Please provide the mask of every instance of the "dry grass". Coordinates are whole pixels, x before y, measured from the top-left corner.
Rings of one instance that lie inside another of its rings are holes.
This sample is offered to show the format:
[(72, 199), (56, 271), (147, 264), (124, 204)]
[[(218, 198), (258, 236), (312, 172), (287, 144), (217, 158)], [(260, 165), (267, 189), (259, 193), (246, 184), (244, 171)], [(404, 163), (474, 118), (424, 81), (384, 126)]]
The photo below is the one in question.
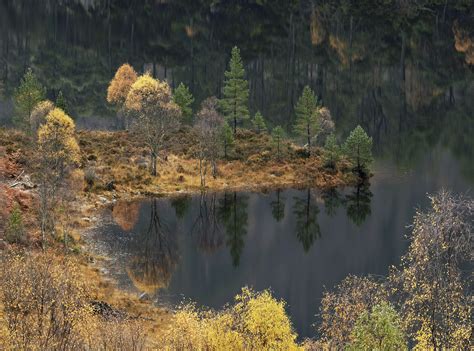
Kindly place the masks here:
[[(109, 195), (105, 185), (113, 180), (115, 187), (115, 197), (132, 197), (148, 195), (168, 195), (176, 193), (190, 193), (202, 191), (197, 160), (193, 158), (195, 141), (195, 136), (191, 130), (182, 130), (169, 143), (174, 146), (169, 148), (159, 160), (157, 177), (150, 176), (146, 166), (148, 162), (148, 150), (137, 141), (138, 137), (126, 132), (111, 132), (83, 131), (78, 134), (83, 155), (82, 160), (84, 169), (93, 169), (97, 180), (91, 190), (95, 194)], [(230, 190), (261, 190), (273, 188), (304, 187), (310, 186), (323, 188), (348, 185), (356, 180), (346, 165), (343, 161), (337, 171), (330, 171), (324, 168), (317, 149), (316, 155), (309, 158), (305, 157), (301, 149), (289, 142), (284, 143), (282, 156), (278, 160), (269, 136), (265, 134), (258, 135), (249, 131), (239, 131), (234, 146), (226, 160), (222, 159), (218, 162), (219, 175), (214, 180), (209, 171), (206, 180), (206, 188), (213, 191)]]

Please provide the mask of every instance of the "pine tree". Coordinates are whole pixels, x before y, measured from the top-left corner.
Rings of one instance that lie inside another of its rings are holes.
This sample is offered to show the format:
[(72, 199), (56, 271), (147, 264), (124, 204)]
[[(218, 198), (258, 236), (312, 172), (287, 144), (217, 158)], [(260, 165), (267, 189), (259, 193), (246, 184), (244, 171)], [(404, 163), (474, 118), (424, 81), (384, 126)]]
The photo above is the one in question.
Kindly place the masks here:
[(298, 135), (307, 139), (308, 150), (310, 153), (311, 147), (311, 139), (316, 137), (320, 130), (319, 115), (319, 111), (317, 99), (314, 93), (309, 86), (305, 86), (303, 90), (302, 94), (298, 101), (295, 109), (296, 115), (296, 120), (294, 128), (295, 131)]
[(277, 149), (277, 158), (280, 158), (281, 154), (281, 152), (280, 147), (282, 142), (285, 135), (285, 133), (282, 127), (280, 126), (276, 126), (272, 131), (272, 139)]
[(371, 151), (372, 147), (372, 138), (368, 136), (362, 127), (359, 124), (350, 134), (345, 143), (344, 148), (345, 153), (349, 159), (353, 164), (355, 170), (362, 174), (370, 164), (373, 160)]
[(324, 148), (323, 155), (324, 165), (327, 167), (332, 168), (336, 168), (337, 162), (339, 161), (341, 154), (341, 149), (337, 142), (336, 138), (334, 134), (331, 134), (327, 137), (326, 142)]
[(13, 243), (19, 243), (24, 242), (26, 233), (24, 227), (21, 209), (17, 203), (11, 211), (5, 232), (5, 237), (8, 242)]
[(26, 72), (21, 81), (19, 86), (15, 92), (15, 97), (14, 95), (16, 113), (14, 121), (18, 126), (24, 127), (29, 124), (30, 115), (36, 105), (36, 104), (45, 99), (45, 90), (30, 67)]
[(232, 129), (227, 122), (225, 122), (222, 129), (222, 141), (224, 149), (224, 158), (228, 158), (228, 152), (230, 147), (233, 145), (234, 141), (232, 130)]
[(191, 124), (192, 114), (193, 114), (192, 105), (194, 101), (194, 98), (189, 90), (187, 86), (182, 83), (180, 83), (174, 92), (173, 97), (173, 101), (180, 107), (184, 121)]
[(221, 105), (224, 115), (228, 122), (232, 125), (234, 134), (236, 133), (237, 123), (249, 118), (248, 104), (249, 90), (248, 82), (244, 79), (245, 71), (240, 54), (240, 50), (236, 47), (233, 47), (231, 54), (231, 58), (229, 64), (229, 71), (225, 71), (225, 85), (223, 91), (224, 97), (221, 101)]
[(62, 90), (60, 90), (57, 96), (56, 101), (55, 103), (56, 107), (61, 108), (65, 113), (69, 113), (68, 109), (68, 105), (66, 100), (62, 92)]
[(259, 111), (257, 111), (252, 122), (253, 122), (254, 128), (257, 133), (262, 133), (260, 132), (266, 131), (266, 124), (264, 119), (262, 115)]

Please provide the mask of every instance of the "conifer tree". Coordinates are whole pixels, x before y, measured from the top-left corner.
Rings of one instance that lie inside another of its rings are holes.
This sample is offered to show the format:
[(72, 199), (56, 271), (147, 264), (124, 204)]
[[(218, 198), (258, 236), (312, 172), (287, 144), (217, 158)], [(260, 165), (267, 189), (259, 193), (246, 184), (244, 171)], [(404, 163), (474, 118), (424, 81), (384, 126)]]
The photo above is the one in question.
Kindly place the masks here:
[(283, 140), (285, 134), (283, 128), (280, 126), (276, 126), (272, 131), (272, 139), (277, 149), (277, 158), (280, 158), (281, 154), (281, 144)]
[(58, 94), (56, 99), (55, 106), (61, 109), (66, 113), (68, 113), (68, 105), (61, 89)]
[(240, 50), (236, 47), (233, 47), (231, 54), (231, 58), (229, 64), (229, 70), (225, 72), (225, 85), (223, 91), (224, 98), (221, 101), (221, 107), (225, 117), (230, 124), (232, 125), (234, 134), (236, 133), (237, 123), (238, 123), (249, 118), (248, 104), (249, 92), (249, 88), (247, 80), (244, 78), (245, 74), (245, 71), (240, 54)]
[(22, 127), (29, 125), (30, 116), (36, 104), (45, 99), (45, 90), (30, 67), (26, 72), (21, 81), (19, 86), (15, 92), (14, 98), (16, 114), (14, 120), (16, 124)]
[(234, 141), (232, 130), (232, 129), (227, 122), (225, 122), (222, 129), (222, 141), (224, 149), (224, 158), (226, 158), (227, 160), (229, 148), (233, 145)]
[(20, 243), (24, 241), (26, 233), (23, 222), (22, 213), (20, 207), (17, 203), (11, 211), (5, 232), (5, 237), (8, 242), (13, 243)]
[(323, 157), (324, 163), (326, 167), (335, 168), (340, 158), (341, 153), (341, 149), (337, 142), (336, 138), (334, 134), (331, 134), (327, 137), (323, 153)]
[(311, 152), (311, 139), (317, 136), (320, 130), (319, 115), (319, 110), (318, 105), (317, 98), (314, 93), (309, 86), (305, 86), (303, 90), (302, 94), (298, 101), (295, 109), (296, 115), (296, 120), (294, 128), (295, 132), (300, 136), (307, 140), (308, 151)]
[(178, 105), (181, 110), (182, 116), (185, 122), (189, 123), (193, 122), (191, 120), (193, 112), (192, 107), (193, 101), (194, 103), (194, 98), (189, 90), (187, 86), (182, 83), (180, 83), (174, 92), (173, 97), (173, 101)]
[(266, 124), (264, 119), (262, 115), (259, 111), (257, 111), (252, 122), (255, 130), (258, 134), (265, 131), (266, 129)]
[(359, 124), (350, 134), (345, 143), (344, 147), (345, 153), (349, 159), (353, 164), (356, 171), (363, 173), (372, 161), (372, 138), (368, 136), (362, 127)]

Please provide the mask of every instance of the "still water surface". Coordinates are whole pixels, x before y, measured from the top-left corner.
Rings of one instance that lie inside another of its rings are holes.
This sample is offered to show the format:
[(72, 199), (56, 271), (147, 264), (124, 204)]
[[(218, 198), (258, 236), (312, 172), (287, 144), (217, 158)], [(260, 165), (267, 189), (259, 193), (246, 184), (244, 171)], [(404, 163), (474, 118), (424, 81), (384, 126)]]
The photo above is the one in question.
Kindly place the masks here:
[(115, 259), (110, 267), (122, 288), (148, 293), (161, 304), (177, 304), (185, 298), (216, 309), (230, 302), (243, 286), (251, 286), (258, 290), (270, 288), (276, 296), (287, 301), (289, 314), (301, 337), (316, 335), (312, 324), (317, 322), (317, 314), (324, 288), (331, 288), (349, 274), (386, 275), (390, 265), (397, 264), (408, 245), (405, 235), (416, 209), (428, 206), (427, 194), (444, 187), (463, 193), (472, 186), (461, 173), (457, 163), (449, 153), (438, 149), (425, 157), (415, 169), (403, 171), (386, 162), (376, 162), (375, 173), (369, 188), (348, 188), (326, 193), (316, 190), (285, 190), (266, 193), (231, 193), (209, 194), (187, 198), (147, 200), (139, 203), (118, 203), (111, 213), (110, 222), (98, 230), (97, 234), (104, 247)]

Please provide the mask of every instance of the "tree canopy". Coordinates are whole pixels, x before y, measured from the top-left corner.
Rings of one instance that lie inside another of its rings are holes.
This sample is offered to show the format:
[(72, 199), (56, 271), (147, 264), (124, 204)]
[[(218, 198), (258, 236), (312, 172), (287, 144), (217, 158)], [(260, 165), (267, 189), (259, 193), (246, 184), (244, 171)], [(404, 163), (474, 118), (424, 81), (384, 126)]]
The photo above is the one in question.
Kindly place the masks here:
[(221, 105), (224, 115), (228, 122), (232, 125), (234, 133), (236, 132), (237, 124), (249, 118), (248, 104), (249, 92), (249, 86), (247, 81), (245, 78), (245, 71), (240, 54), (240, 50), (236, 47), (233, 47), (231, 54), (231, 58), (229, 64), (229, 70), (225, 72), (225, 81), (223, 91), (224, 98), (221, 101)]
[(124, 105), (131, 87), (137, 79), (137, 74), (131, 65), (126, 63), (120, 66), (117, 70), (113, 78), (110, 82), (107, 91), (107, 102), (120, 108)]
[(307, 143), (308, 151), (311, 152), (311, 140), (316, 137), (320, 130), (320, 116), (319, 114), (317, 98), (309, 86), (305, 86), (303, 90), (302, 94), (298, 100), (295, 110), (296, 114), (296, 119), (294, 129), (297, 134), (298, 135), (306, 139)]
[(194, 98), (191, 93), (188, 87), (184, 83), (180, 83), (174, 91), (173, 97), (173, 101), (180, 107), (184, 122), (191, 123), (192, 116), (193, 114), (192, 105), (194, 102)]
[(364, 172), (371, 163), (373, 159), (372, 156), (372, 138), (368, 136), (362, 127), (359, 124), (350, 134), (345, 143), (344, 146), (345, 153), (349, 159), (353, 164), (355, 169), (359, 172)]
[(30, 67), (29, 67), (21, 80), (19, 87), (16, 90), (14, 95), (16, 115), (14, 120), (19, 126), (24, 127), (28, 125), (31, 113), (36, 105), (36, 104), (45, 99), (45, 90)]
[(126, 111), (131, 115), (133, 128), (138, 135), (143, 139), (150, 152), (151, 164), (150, 170), (152, 175), (157, 175), (157, 158), (160, 151), (162, 151), (168, 136), (180, 126), (181, 110), (172, 100), (171, 90), (167, 82), (159, 81), (146, 74), (137, 79), (131, 87), (126, 99), (125, 104)]

